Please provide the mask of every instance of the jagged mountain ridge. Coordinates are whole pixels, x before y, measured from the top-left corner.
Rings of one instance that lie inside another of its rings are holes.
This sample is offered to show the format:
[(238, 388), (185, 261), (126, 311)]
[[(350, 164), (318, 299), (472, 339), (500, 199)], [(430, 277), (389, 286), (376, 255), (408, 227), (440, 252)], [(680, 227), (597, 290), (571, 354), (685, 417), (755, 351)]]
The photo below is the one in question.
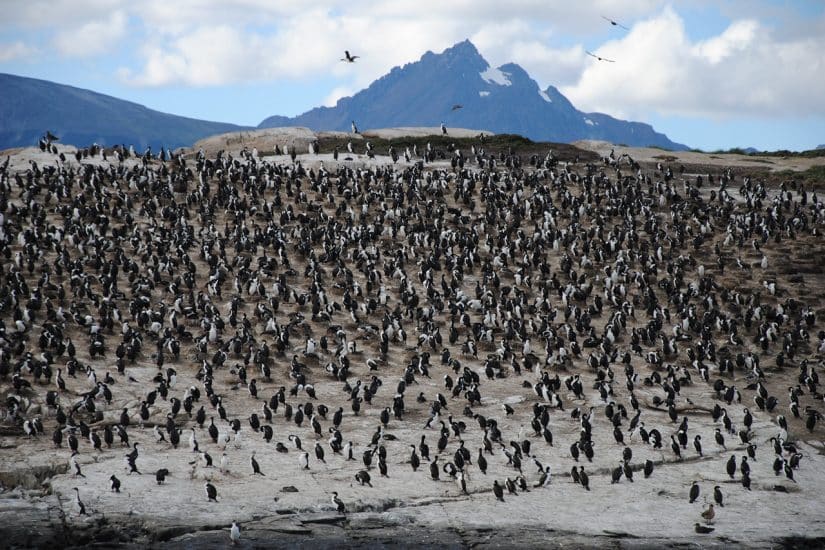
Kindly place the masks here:
[[(436, 126), (443, 121), (447, 126), (484, 129), (499, 133), (518, 134), (537, 141), (569, 142), (584, 139), (602, 140), (634, 146), (654, 146), (685, 151), (686, 146), (672, 141), (647, 124), (620, 120), (605, 114), (580, 112), (556, 87), (549, 86), (543, 91), (519, 64), (509, 63), (493, 69), (470, 41), (465, 40), (438, 54), (427, 52), (417, 61), (395, 68), (355, 95), (340, 99), (334, 107), (318, 107), (295, 117), (271, 116), (260, 123), (259, 128), (286, 126), (305, 126), (313, 130), (349, 130), (351, 121), (355, 120), (360, 129), (407, 126)], [(451, 110), (456, 103), (462, 105), (461, 109)]]

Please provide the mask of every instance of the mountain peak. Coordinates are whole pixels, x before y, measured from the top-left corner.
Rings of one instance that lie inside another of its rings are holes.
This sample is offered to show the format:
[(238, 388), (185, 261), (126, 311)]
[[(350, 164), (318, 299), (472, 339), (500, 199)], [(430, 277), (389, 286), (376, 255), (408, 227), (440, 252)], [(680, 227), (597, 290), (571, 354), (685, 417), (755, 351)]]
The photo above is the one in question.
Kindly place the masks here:
[(441, 121), (448, 127), (482, 128), (498, 133), (518, 134), (537, 141), (571, 142), (581, 139), (596, 139), (632, 145), (653, 145), (673, 149), (686, 148), (655, 132), (649, 125), (623, 121), (597, 113), (584, 113), (578, 110), (552, 85), (543, 91), (522, 67), (514, 63), (507, 63), (495, 68), (488, 63), (468, 38), (447, 48), (438, 54), (428, 50), (419, 60), (393, 69), (360, 92), (341, 101), (333, 108), (317, 108), (285, 121), (283, 117), (271, 117), (260, 123), (259, 128), (279, 126), (303, 126), (316, 130), (348, 130), (353, 119), (363, 129), (415, 126), (437, 126)]
[(481, 56), (479, 52), (473, 43), (468, 38), (444, 50), (441, 55), (456, 56)]
[(419, 62), (427, 66), (435, 64), (440, 67), (449, 68), (453, 68), (460, 65), (469, 68), (478, 68), (479, 71), (486, 69), (489, 65), (476, 48), (468, 39), (457, 43), (438, 54), (428, 50), (421, 58)]

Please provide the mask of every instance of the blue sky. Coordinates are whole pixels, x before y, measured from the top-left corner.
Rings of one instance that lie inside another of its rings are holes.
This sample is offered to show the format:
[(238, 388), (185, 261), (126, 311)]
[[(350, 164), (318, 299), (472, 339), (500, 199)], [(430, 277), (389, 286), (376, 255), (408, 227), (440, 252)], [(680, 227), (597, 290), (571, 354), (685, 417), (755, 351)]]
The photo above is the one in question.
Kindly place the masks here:
[[(6, 0), (0, 28), (0, 72), (35, 77), (86, 88), (136, 102), (158, 110), (192, 117), (254, 125), (272, 114), (293, 115), (355, 93), (397, 65), (417, 60), (427, 49), (438, 52), (468, 37), (493, 67), (511, 61), (522, 65), (541, 87), (556, 85), (580, 110), (604, 112), (622, 118), (648, 122), (675, 141), (708, 150), (747, 145), (763, 149), (809, 149), (825, 141), (825, 2), (766, 0), (598, 0), (572, 3), (566, 0), (488, 0), (348, 0), (277, 0)], [(362, 56), (356, 64), (340, 63), (344, 48)], [(618, 61), (614, 64), (600, 63), (585, 55), (588, 50)], [(630, 30), (609, 25), (603, 15), (618, 21)]]

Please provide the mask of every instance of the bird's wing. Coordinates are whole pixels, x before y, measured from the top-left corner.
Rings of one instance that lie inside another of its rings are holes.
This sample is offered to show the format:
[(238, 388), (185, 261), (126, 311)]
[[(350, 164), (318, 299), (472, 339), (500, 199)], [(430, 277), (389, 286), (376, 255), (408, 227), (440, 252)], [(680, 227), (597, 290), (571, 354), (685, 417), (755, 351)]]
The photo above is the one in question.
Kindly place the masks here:
[(604, 61), (612, 63), (616, 61), (610, 59), (599, 56), (588, 51), (586, 51), (586, 54), (590, 56), (595, 58), (600, 61)]
[(607, 17), (602, 15), (601, 17), (613, 25), (621, 28), (626, 30), (630, 30), (627, 27)]

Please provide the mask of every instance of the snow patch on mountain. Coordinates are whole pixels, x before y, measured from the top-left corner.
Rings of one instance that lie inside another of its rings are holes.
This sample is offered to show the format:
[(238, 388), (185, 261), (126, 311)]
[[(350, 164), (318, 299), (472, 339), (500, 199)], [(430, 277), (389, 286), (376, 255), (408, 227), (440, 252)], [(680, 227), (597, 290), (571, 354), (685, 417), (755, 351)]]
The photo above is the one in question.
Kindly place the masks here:
[(504, 86), (509, 86), (513, 84), (509, 79), (509, 75), (503, 72), (498, 68), (489, 67), (486, 71), (479, 74), (483, 79), (488, 82)]

